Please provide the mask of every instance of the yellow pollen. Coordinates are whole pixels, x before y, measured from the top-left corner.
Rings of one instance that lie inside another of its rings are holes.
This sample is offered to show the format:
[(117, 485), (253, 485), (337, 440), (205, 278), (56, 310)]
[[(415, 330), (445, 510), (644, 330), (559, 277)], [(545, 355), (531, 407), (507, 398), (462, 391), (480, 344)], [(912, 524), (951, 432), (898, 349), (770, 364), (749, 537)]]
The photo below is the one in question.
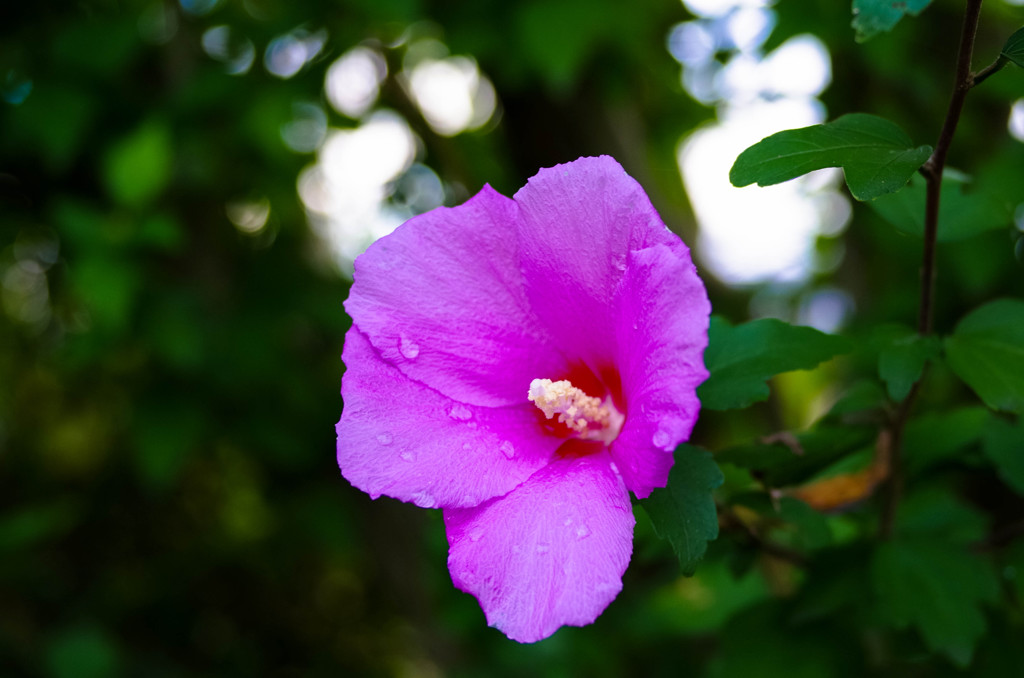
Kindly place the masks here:
[(584, 439), (604, 439), (607, 435), (606, 430), (612, 421), (612, 411), (599, 399), (588, 395), (580, 389), (572, 385), (568, 380), (552, 381), (548, 379), (534, 379), (529, 386), (528, 398), (550, 419), (558, 413), (558, 420)]

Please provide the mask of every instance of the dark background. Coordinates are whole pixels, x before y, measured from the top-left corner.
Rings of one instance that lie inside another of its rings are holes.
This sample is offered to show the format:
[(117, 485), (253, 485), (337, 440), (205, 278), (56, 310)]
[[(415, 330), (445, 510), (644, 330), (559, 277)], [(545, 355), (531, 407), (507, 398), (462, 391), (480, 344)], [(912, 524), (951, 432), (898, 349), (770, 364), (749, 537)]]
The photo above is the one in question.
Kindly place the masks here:
[[(320, 104), (331, 128), (357, 125), (325, 104), (324, 73), (334, 59), (360, 42), (376, 46), (391, 63), (378, 105), (401, 113), (422, 141), (417, 160), (437, 172), (453, 205), (488, 183), (509, 196), (540, 168), (586, 155), (611, 153), (645, 186), (667, 223), (691, 242), (696, 230), (675, 162), (678, 140), (715, 114), (686, 95), (665, 41), (673, 25), (694, 17), (673, 1), (222, 0), (204, 14), (201, 2), (6, 2), (0, 23), (0, 269), (5, 303), (0, 318), (0, 676), (236, 676), (751, 675), (859, 675), (872, 660), (871, 624), (836, 614), (792, 634), (779, 631), (778, 605), (804, 581), (803, 574), (769, 557), (734, 578), (728, 530), (693, 580), (682, 580), (671, 552), (639, 510), (634, 557), (618, 599), (592, 627), (566, 629), (534, 646), (519, 646), (487, 626), (475, 600), (450, 586), (441, 516), (384, 498), (373, 503), (339, 476), (333, 453), (348, 282), (308, 226), (295, 180), (314, 155), (290, 150), (279, 133), (301, 101)], [(800, 32), (814, 32), (832, 51), (833, 84), (822, 96), (831, 116), (859, 110), (890, 117), (921, 144), (937, 138), (951, 84), (961, 7), (945, 0), (864, 46), (854, 43), (848, 4), (782, 1), (767, 49)], [(871, 211), (857, 204), (841, 266), (804, 284), (840, 286), (857, 302), (850, 333), (884, 321), (915, 322), (920, 240), (898, 236)], [(454, 55), (473, 55), (497, 91), (500, 112), (483, 129), (445, 138), (430, 130), (396, 77), (409, 31), (442, 39)], [(1023, 292), (1020, 235), (1001, 230), (941, 250), (937, 327), (944, 332), (967, 310), (992, 297)], [(1023, 74), (1007, 71), (972, 93), (949, 161), (1020, 186), (1024, 146), (1004, 132), (1010, 103), (1024, 94)], [(741, 415), (703, 417), (694, 439), (712, 448), (786, 425), (786, 404), (776, 400)], [(260, 57), (272, 38), (297, 28), (327, 31), (325, 50), (289, 80), (268, 75)], [(257, 54), (250, 72), (235, 77), (202, 50), (201, 35), (226, 24), (251, 39)], [(983, 11), (976, 64), (987, 64), (1022, 20), (1022, 10), (992, 0)], [(256, 237), (236, 229), (224, 213), (227, 202), (259, 197), (271, 205), (269, 222)], [(752, 289), (731, 289), (707, 276), (714, 310), (738, 322), (747, 318)], [(992, 515), (1018, 516), (1020, 503), (1000, 490), (988, 498)], [(146, 12), (172, 14), (176, 29), (157, 36), (139, 20)], [(819, 395), (829, 375), (788, 387), (791, 401)], [(953, 671), (943, 663), (920, 665), (917, 676)], [(937, 396), (952, 401), (971, 397), (951, 384)], [(1019, 638), (1019, 622), (992, 631)], [(118, 157), (135, 152), (118, 176)], [(779, 293), (793, 305), (801, 290)]]

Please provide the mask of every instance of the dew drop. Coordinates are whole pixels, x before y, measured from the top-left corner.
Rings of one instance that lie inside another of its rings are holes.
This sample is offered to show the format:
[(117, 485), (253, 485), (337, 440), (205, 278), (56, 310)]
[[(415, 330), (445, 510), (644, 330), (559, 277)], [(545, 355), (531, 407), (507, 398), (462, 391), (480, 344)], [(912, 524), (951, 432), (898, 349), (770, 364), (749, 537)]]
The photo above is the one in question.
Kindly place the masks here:
[(377, 442), (382, 445), (390, 445), (393, 441), (393, 437), (388, 433), (382, 433), (376, 436)]
[(547, 544), (538, 544), (536, 547), (536, 552), (540, 554), (548, 553), (551, 547)]
[(458, 421), (469, 421), (473, 416), (472, 411), (467, 407), (461, 403), (454, 403), (448, 407), (448, 414), (451, 419)]
[(652, 441), (655, 446), (664, 448), (669, 445), (671, 438), (669, 434), (663, 430), (659, 429), (653, 436)]
[(399, 350), (403, 357), (409, 360), (415, 359), (419, 354), (420, 350), (419, 346), (405, 335), (401, 334), (399, 340)]
[(620, 475), (620, 472), (615, 462), (610, 462), (609, 466), (611, 471), (616, 475)]
[(575, 532), (577, 539), (584, 539), (590, 536), (591, 532), (590, 528), (586, 525), (582, 524), (576, 527)]
[(403, 460), (407, 462), (411, 462), (415, 461), (416, 457), (415, 453), (409, 450), (401, 452), (400, 456)]
[(436, 508), (436, 500), (429, 492), (420, 492), (412, 495), (411, 498), (414, 504), (422, 508)]
[(509, 441), (503, 441), (499, 448), (506, 458), (511, 459), (515, 456), (515, 449), (513, 444)]
[(478, 542), (484, 536), (484, 532), (481, 528), (476, 528), (469, 533), (469, 537), (470, 541), (474, 542)]

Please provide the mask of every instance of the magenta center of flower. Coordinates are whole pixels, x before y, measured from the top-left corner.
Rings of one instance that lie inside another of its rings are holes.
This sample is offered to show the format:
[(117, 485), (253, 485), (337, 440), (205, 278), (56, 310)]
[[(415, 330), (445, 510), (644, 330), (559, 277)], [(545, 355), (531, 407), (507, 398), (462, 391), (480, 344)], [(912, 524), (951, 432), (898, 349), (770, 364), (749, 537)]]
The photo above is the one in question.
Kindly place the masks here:
[(557, 421), (563, 424), (577, 437), (583, 440), (603, 442), (608, 445), (618, 436), (625, 418), (614, 405), (610, 396), (603, 400), (590, 396), (567, 380), (554, 381), (547, 379), (534, 379), (530, 384), (528, 397), (545, 415), (547, 419), (551, 419), (557, 415)]

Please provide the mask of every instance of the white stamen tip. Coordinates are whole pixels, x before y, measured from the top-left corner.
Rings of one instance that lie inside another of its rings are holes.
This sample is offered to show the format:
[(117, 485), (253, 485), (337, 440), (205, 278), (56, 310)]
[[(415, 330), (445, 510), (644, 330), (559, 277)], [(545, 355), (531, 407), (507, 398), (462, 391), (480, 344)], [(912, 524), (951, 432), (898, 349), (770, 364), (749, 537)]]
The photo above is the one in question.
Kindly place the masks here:
[(547, 379), (533, 379), (529, 387), (528, 398), (550, 419), (558, 413), (558, 420), (584, 439), (604, 440), (609, 443), (618, 434), (623, 418), (615, 409), (608, 399), (603, 403), (599, 398), (589, 396), (567, 380), (554, 381)]

